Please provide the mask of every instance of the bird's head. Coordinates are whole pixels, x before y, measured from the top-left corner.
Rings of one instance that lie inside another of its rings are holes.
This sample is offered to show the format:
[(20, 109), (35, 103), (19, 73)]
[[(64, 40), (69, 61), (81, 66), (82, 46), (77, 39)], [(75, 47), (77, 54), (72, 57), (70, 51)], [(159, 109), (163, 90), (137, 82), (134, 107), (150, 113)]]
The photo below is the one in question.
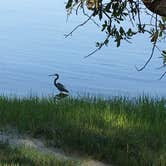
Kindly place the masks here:
[(59, 76), (56, 72), (55, 74), (47, 75), (50, 76), (54, 76), (59, 77)]

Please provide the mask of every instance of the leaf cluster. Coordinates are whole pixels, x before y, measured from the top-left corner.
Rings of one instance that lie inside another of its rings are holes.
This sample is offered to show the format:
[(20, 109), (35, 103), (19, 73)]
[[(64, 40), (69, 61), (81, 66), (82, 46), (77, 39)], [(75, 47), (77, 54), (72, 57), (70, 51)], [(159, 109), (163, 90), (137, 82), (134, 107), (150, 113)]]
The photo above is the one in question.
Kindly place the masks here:
[[(157, 48), (157, 41), (164, 41), (166, 37), (166, 18), (158, 16), (158, 15), (151, 12), (144, 6), (145, 0), (106, 0), (108, 1), (102, 0), (67, 0), (66, 9), (70, 15), (75, 8), (76, 14), (81, 10), (85, 16), (88, 16), (88, 20), (86, 23), (94, 18), (94, 19), (99, 21), (101, 26), (101, 31), (105, 32), (106, 36), (105, 40), (101, 42), (97, 42), (96, 47), (97, 45), (97, 50), (101, 49), (104, 45), (107, 46), (110, 41), (115, 42), (118, 48), (123, 40), (128, 42), (136, 35), (141, 33), (144, 34), (148, 34), (151, 42), (153, 46), (152, 53), (149, 59), (151, 59), (154, 52), (154, 48)], [(87, 13), (92, 13), (89, 17)], [(163, 51), (161, 51), (162, 57), (163, 55)], [(154, 2), (149, 1), (150, 4)], [(162, 62), (165, 64), (165, 61)]]

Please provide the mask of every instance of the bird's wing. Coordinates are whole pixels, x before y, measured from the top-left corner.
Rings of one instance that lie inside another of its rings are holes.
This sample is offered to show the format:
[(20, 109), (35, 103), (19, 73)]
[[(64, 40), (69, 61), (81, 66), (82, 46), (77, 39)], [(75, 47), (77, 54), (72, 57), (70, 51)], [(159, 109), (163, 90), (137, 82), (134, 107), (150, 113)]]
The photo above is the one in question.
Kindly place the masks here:
[(63, 84), (59, 83), (57, 83), (57, 86), (61, 88), (64, 88), (65, 90), (65, 86)]
[(63, 90), (68, 91), (63, 84), (59, 83), (57, 83), (57, 85), (59, 88), (59, 89)]

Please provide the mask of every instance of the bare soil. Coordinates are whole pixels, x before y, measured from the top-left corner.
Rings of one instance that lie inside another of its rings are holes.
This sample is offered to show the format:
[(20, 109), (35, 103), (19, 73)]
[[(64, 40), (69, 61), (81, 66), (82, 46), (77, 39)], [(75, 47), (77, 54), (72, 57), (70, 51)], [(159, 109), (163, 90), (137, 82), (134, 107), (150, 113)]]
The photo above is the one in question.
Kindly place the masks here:
[(92, 159), (89, 156), (89, 158), (82, 156), (80, 156), (76, 154), (67, 154), (61, 149), (60, 149), (53, 147), (47, 147), (42, 140), (30, 137), (31, 136), (25, 135), (20, 135), (16, 129), (3, 129), (5, 130), (0, 130), (0, 142), (8, 142), (10, 146), (14, 147), (18, 147), (23, 146), (32, 148), (40, 152), (48, 154), (49, 153), (54, 154), (57, 159), (64, 160), (73, 160), (78, 161), (80, 162), (82, 166), (110, 166), (108, 165), (103, 163)]

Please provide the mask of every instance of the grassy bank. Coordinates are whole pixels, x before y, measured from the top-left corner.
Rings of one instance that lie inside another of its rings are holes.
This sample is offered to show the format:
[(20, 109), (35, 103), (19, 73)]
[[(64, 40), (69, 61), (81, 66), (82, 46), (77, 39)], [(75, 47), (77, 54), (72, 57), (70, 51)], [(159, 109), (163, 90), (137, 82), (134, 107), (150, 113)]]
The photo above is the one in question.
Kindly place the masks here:
[(133, 99), (121, 98), (113, 98), (109, 100), (96, 99), (94, 98), (76, 99), (70, 98), (56, 102), (52, 99), (40, 99), (36, 97), (32, 98), (18, 99), (14, 98), (0, 97), (0, 127), (4, 127), (9, 125), (18, 128), (19, 132), (28, 133), (36, 137), (45, 137), (48, 144), (63, 148), (65, 150), (77, 151), (92, 156), (97, 159), (105, 161), (109, 163), (122, 166), (142, 166), (146, 165), (149, 166), (153, 165), (158, 166), (162, 166), (166, 165), (166, 109), (165, 105), (166, 103), (165, 99), (154, 99), (146, 97), (141, 97)]

